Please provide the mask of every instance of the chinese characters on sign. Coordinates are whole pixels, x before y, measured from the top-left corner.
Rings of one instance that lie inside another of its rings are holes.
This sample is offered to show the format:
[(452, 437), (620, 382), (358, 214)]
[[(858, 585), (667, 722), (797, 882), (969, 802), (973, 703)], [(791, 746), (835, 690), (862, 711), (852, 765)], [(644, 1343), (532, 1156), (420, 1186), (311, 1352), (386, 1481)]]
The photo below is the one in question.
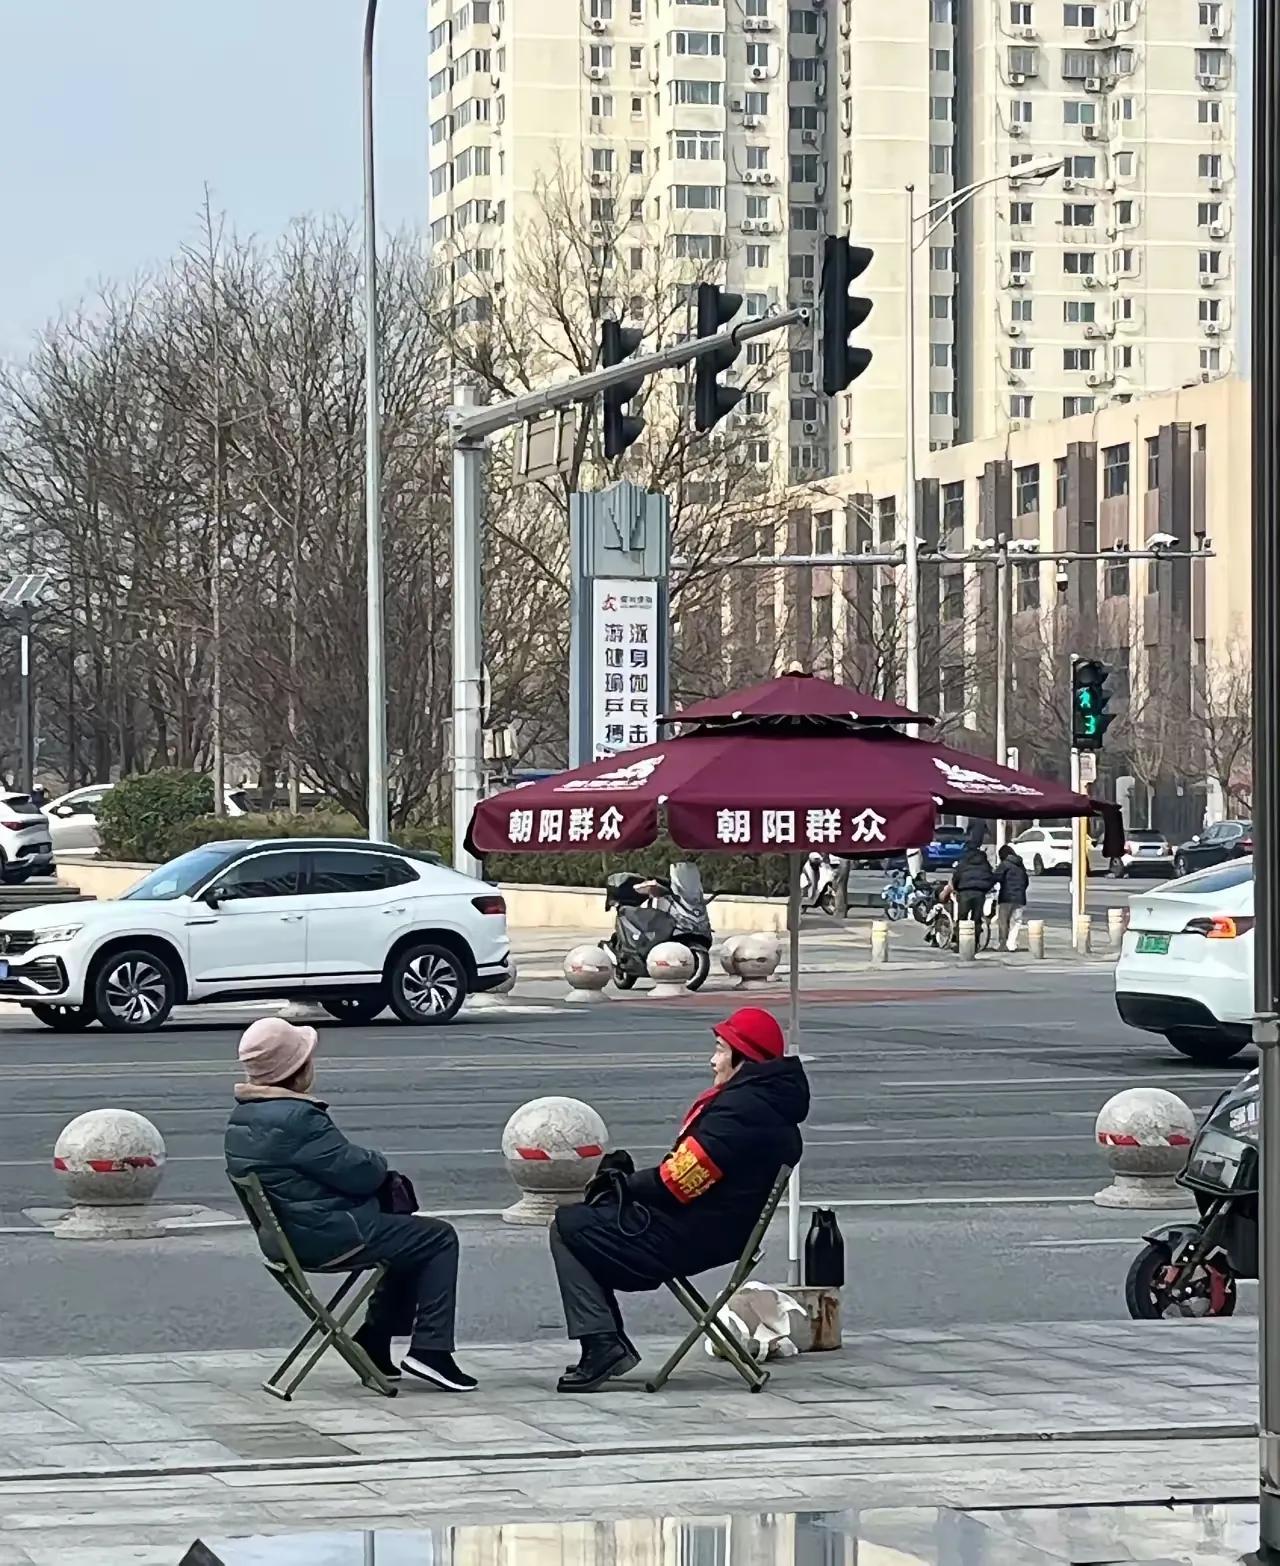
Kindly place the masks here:
[(611, 806), (599, 811), (594, 807), (515, 809), (508, 813), (508, 840), (513, 845), (557, 845), (565, 842), (577, 844), (594, 840), (601, 842), (616, 842), (621, 834), (623, 815), (618, 808)]
[(652, 580), (593, 579), (591, 759), (598, 760), (622, 750), (653, 743), (657, 736), (658, 702), (658, 587)]
[(757, 841), (784, 851), (789, 848), (831, 846), (846, 840), (851, 844), (885, 844), (886, 817), (869, 808), (846, 812), (836, 808), (747, 810), (727, 808), (717, 811), (716, 834), (719, 843), (727, 845), (746, 845)]

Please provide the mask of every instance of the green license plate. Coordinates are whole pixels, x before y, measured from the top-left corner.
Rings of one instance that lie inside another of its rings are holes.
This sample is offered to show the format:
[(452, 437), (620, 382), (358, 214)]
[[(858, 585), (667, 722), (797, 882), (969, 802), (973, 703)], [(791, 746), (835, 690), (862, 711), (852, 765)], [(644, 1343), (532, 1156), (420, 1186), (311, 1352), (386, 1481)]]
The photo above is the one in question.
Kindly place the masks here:
[(1138, 938), (1137, 947), (1138, 954), (1168, 954), (1171, 938), (1170, 934), (1156, 933), (1141, 933)]

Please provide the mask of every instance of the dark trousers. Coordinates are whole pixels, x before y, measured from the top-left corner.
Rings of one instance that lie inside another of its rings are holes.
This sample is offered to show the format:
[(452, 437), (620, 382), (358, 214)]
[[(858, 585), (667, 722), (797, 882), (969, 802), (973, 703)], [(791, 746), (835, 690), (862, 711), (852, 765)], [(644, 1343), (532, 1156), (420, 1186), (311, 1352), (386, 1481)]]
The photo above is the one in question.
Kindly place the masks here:
[(415, 1215), (383, 1214), (373, 1235), (350, 1265), (382, 1261), (389, 1268), (370, 1299), (365, 1322), (372, 1334), (394, 1337), (411, 1336), (412, 1352), (453, 1351), (459, 1254), (458, 1238), (452, 1226), (443, 1220)]
[(554, 1220), (549, 1229), (549, 1241), (569, 1337), (573, 1340), (595, 1335), (623, 1334), (623, 1322), (614, 1292), (598, 1281), (589, 1270), (574, 1254), (560, 1235)]
[(975, 892), (958, 892), (957, 897), (957, 941), (959, 925), (970, 919), (979, 928), (983, 921), (983, 913), (986, 894)]

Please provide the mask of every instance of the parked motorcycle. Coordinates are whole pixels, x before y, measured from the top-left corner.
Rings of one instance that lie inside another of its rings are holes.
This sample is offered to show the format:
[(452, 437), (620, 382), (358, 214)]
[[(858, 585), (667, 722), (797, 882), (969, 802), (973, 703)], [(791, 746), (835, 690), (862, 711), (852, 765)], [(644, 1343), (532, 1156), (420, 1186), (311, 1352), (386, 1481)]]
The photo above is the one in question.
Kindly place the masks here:
[(615, 911), (614, 934), (599, 943), (613, 961), (615, 985), (626, 991), (648, 975), (647, 960), (654, 947), (667, 941), (677, 941), (692, 951), (696, 970), (686, 987), (692, 991), (699, 989), (709, 975), (713, 934), (700, 875), (695, 865), (685, 862), (671, 865), (669, 880), (651, 879), (625, 872), (607, 877), (605, 907)]
[(820, 910), (828, 915), (836, 912), (836, 878), (839, 861), (830, 856), (815, 852), (807, 856), (801, 871), (801, 911)]
[(1130, 1315), (1138, 1319), (1232, 1315), (1236, 1306), (1237, 1280), (1258, 1278), (1258, 1137), (1260, 1118), (1260, 1076), (1256, 1069), (1217, 1099), (1194, 1139), (1178, 1182), (1193, 1194), (1200, 1222), (1170, 1223), (1146, 1233), (1144, 1248), (1132, 1262), (1125, 1284), (1125, 1296)]

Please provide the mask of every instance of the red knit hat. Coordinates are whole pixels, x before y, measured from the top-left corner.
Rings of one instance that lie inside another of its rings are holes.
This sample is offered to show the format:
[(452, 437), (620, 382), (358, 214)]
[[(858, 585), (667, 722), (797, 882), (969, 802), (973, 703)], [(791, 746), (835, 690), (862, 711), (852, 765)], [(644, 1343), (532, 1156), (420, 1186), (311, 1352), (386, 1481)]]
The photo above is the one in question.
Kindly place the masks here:
[(749, 1060), (756, 1062), (765, 1062), (781, 1058), (785, 1053), (785, 1039), (778, 1021), (769, 1011), (756, 1007), (746, 1007), (738, 1010), (727, 1019), (713, 1026), (713, 1032), (723, 1043)]

